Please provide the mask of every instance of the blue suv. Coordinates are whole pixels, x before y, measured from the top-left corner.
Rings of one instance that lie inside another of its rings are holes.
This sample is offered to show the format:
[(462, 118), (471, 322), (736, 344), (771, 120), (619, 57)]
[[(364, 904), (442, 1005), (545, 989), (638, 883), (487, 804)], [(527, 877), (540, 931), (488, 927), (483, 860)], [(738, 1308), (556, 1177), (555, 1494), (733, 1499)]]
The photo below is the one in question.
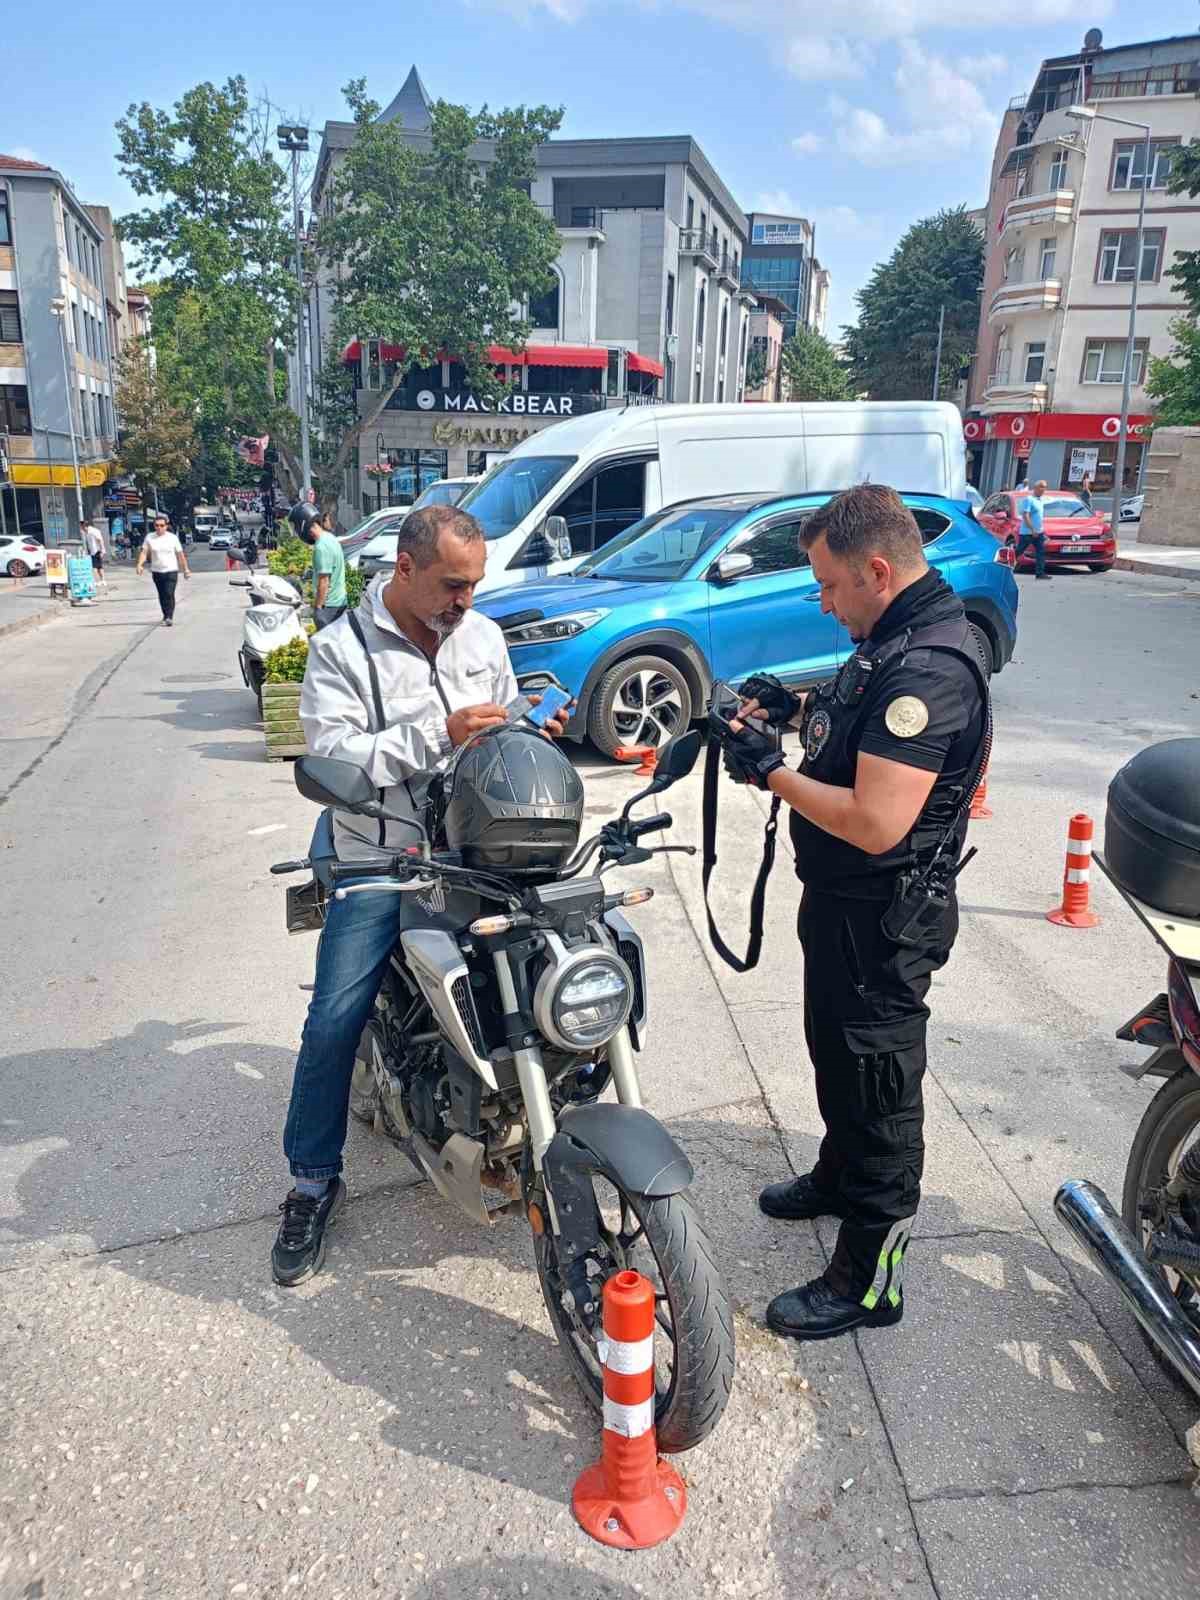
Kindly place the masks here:
[[(739, 494), (677, 503), (639, 521), (565, 576), (489, 592), (476, 603), (502, 627), (521, 686), (534, 689), (553, 674), (579, 701), (569, 732), (611, 756), (617, 748), (659, 744), (703, 712), (715, 678), (737, 683), (756, 670), (770, 671), (797, 688), (831, 677), (854, 646), (843, 626), (820, 608), (820, 591), (798, 537), (802, 524), (828, 495), (770, 496)], [(935, 496), (903, 495), (922, 532), (929, 561), (961, 596), (988, 672), (1000, 670), (1011, 659), (1016, 639), (1017, 589), (1008, 552), (956, 502)]]

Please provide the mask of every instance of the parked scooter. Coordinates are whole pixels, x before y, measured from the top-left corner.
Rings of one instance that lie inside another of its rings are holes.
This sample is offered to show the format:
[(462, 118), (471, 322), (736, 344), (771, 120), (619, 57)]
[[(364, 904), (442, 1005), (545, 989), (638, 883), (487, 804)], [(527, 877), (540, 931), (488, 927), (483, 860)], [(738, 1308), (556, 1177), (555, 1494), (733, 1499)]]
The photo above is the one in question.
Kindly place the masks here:
[(1124, 1296), (1157, 1358), (1200, 1396), (1200, 738), (1185, 738), (1150, 747), (1128, 763), (1110, 784), (1104, 855), (1097, 862), (1168, 956), (1167, 987), (1117, 1031), (1117, 1037), (1153, 1049), (1147, 1060), (1122, 1069), (1135, 1080), (1151, 1075), (1165, 1080), (1145, 1111), (1133, 1141), (1124, 1182), (1121, 1217), (1097, 1185), (1074, 1179), (1059, 1188), (1054, 1209)]
[(263, 570), (254, 570), (248, 578), (230, 578), (230, 586), (248, 590), (249, 603), (243, 618), (243, 640), (238, 652), (239, 666), (246, 686), (255, 693), (260, 713), (262, 709), (262, 687), (265, 680), (265, 658), (273, 650), (293, 639), (305, 637), (304, 619), (311, 614), (298, 585), (291, 579), (275, 576)]

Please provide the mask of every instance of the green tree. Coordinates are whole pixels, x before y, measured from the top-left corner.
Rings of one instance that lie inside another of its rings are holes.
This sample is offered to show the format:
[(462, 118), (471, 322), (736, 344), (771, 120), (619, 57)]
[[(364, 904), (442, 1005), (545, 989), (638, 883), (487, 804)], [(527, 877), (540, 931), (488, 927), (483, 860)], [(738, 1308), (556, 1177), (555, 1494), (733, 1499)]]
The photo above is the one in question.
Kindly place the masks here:
[(750, 391), (756, 391), (762, 389), (766, 382), (768, 376), (766, 356), (762, 349), (757, 347), (751, 349), (747, 358), (745, 376), (745, 390)]
[[(489, 344), (520, 348), (528, 337), (529, 323), (516, 310), (549, 286), (560, 243), (552, 220), (534, 205), (526, 191), (536, 172), (536, 149), (559, 127), (562, 111), (543, 106), (476, 113), (441, 100), (433, 106), (429, 149), (406, 145), (399, 125), (377, 121), (379, 109), (360, 78), (344, 89), (356, 126), (354, 142), (334, 177), (334, 213), (320, 221), (316, 253), (335, 278), (338, 298), (332, 333), (334, 349), (354, 339), (377, 339), (404, 352), (384, 365), (379, 390), (354, 390), (354, 369), (329, 360), (323, 365), (322, 410), (326, 477), (336, 482), (362, 434), (369, 432), (412, 366), (430, 365), (443, 350), (464, 361), (472, 388), (493, 396), (501, 387), (486, 356)], [(490, 144), (488, 159), (480, 160), (479, 140)]]
[(781, 355), (781, 363), (790, 401), (841, 401), (852, 398), (846, 367), (839, 361), (830, 342), (819, 333), (798, 325), (794, 337), (784, 345)]
[(134, 477), (143, 492), (151, 485), (163, 490), (172, 490), (189, 479), (197, 451), (197, 441), (192, 418), (169, 400), (148, 351), (139, 344), (126, 348), (118, 363), (116, 407), (122, 422), (119, 470)]
[(300, 482), (293, 451), (297, 421), (285, 404), (281, 347), (291, 344), (295, 302), (289, 178), (271, 147), (273, 109), (269, 102), (251, 103), (243, 78), (232, 77), (220, 88), (206, 82), (186, 91), (169, 113), (142, 102), (117, 123), (119, 168), (146, 205), (118, 220), (122, 239), (136, 251), (140, 268), (152, 279), (153, 329), (161, 382), (178, 405), (195, 406), (200, 447), (196, 481), (237, 482), (237, 436), (270, 433), (297, 488)]
[(856, 325), (845, 329), (845, 346), (853, 389), (875, 399), (914, 399), (928, 397), (933, 383), (940, 307), (945, 309), (939, 398), (950, 398), (958, 382), (958, 371), (975, 348), (979, 315), (978, 291), (983, 279), (983, 238), (961, 206), (921, 220), (908, 229), (888, 260), (878, 265), (857, 297), (859, 317)]
[[(1151, 358), (1146, 391), (1157, 403), (1155, 426), (1200, 425), (1200, 251), (1177, 252), (1167, 274), (1177, 285), (1185, 297), (1187, 308), (1169, 327), (1173, 345), (1169, 358)], [(1171, 174), (1168, 186), (1171, 193), (1196, 198), (1200, 193), (1200, 140), (1194, 139), (1172, 153)]]

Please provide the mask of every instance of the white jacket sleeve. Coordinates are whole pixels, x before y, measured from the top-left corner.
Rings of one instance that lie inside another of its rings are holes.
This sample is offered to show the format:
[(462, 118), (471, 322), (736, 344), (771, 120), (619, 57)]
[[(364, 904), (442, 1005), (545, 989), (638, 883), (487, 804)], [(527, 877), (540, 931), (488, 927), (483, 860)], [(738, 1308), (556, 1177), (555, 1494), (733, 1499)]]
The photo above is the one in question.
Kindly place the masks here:
[(371, 731), (372, 720), (366, 699), (337, 653), (316, 635), (310, 641), (307, 666), (302, 686), (299, 711), (310, 753), (352, 762), (364, 768), (379, 788), (400, 784), (411, 775), (432, 773), (444, 764), (452, 749), (442, 709), (431, 703), (421, 714), (402, 720), (380, 732)]

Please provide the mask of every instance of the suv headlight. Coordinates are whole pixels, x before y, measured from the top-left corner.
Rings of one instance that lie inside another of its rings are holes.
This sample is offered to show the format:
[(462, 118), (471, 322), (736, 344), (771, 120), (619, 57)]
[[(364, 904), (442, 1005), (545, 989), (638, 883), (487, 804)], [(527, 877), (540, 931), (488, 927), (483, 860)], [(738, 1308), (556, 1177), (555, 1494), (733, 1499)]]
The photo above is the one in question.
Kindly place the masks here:
[(597, 946), (589, 946), (571, 951), (566, 958), (549, 966), (538, 981), (534, 1004), (535, 1017), (543, 1033), (558, 1047), (570, 1050), (591, 1050), (609, 1041), (625, 1023), (632, 1010), (634, 994), (632, 978), (623, 959)]
[(514, 645), (550, 642), (572, 638), (594, 625), (608, 614), (608, 608), (594, 608), (517, 625), (510, 629), (502, 627), (506, 641), (510, 647)]

